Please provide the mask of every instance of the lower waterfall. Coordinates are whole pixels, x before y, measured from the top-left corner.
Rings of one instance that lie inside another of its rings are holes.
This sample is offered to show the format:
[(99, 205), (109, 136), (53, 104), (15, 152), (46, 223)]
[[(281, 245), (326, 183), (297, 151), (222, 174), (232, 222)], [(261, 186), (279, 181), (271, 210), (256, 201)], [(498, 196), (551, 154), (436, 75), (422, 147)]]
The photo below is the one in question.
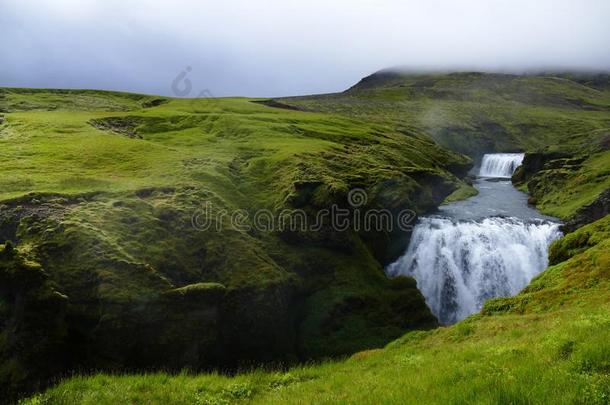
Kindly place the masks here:
[(480, 310), (485, 301), (491, 298), (515, 295), (526, 286), (534, 277), (548, 266), (548, 249), (551, 243), (561, 236), (559, 220), (543, 215), (527, 203), (527, 195), (514, 188), (509, 179), (523, 160), (523, 154), (485, 154), (478, 178), (473, 182), (480, 194), (471, 198), (439, 207), (437, 215), (420, 218), (413, 231), (409, 245), (404, 255), (385, 269), (389, 277), (402, 275), (414, 277), (431, 310), (443, 324), (454, 323)]
[(539, 221), (527, 223), (515, 218), (487, 218), (481, 221), (453, 222), (450, 218), (421, 218), (413, 233), (410, 245), (405, 255), (387, 268), (389, 276), (406, 275), (414, 277), (431, 310), (443, 324), (453, 323), (480, 310), (484, 302), (490, 298), (515, 295), (528, 284), (533, 277), (548, 266), (547, 251), (550, 243), (561, 236), (558, 224)]

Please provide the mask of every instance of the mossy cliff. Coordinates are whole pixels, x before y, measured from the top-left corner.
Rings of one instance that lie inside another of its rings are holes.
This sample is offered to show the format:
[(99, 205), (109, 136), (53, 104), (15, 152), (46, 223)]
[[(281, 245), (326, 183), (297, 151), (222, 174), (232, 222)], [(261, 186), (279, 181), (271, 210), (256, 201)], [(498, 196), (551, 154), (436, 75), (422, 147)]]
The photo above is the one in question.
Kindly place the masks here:
[[(429, 328), (437, 324), (412, 280), (385, 278), (383, 265), (403, 251), (409, 234), (385, 228), (379, 232), (334, 228), (327, 217), (318, 230), (296, 227), (255, 227), (254, 214), (265, 210), (275, 217), (284, 210), (302, 210), (310, 222), (319, 211), (335, 206), (348, 210), (385, 209), (395, 214), (407, 208), (421, 214), (434, 209), (458, 186), (471, 165), (470, 159), (442, 149), (419, 130), (397, 132), (391, 126), (323, 113), (311, 113), (273, 108), (244, 99), (176, 100), (112, 92), (2, 89), (4, 121), (0, 127), (0, 149), (5, 157), (0, 163), (0, 241), (13, 240), (12, 259), (1, 263), (5, 274), (28, 271), (40, 274), (33, 285), (4, 284), (0, 292), (3, 305), (1, 357), (8, 359), (1, 376), (3, 393), (29, 389), (58, 373), (72, 370), (227, 369), (266, 362), (283, 363), (348, 354), (366, 348), (379, 347), (410, 329)], [(17, 351), (12, 341), (26, 341), (17, 334), (49, 336), (31, 352), (26, 345)], [(367, 192), (356, 208), (348, 203), (348, 193), (356, 188)]]

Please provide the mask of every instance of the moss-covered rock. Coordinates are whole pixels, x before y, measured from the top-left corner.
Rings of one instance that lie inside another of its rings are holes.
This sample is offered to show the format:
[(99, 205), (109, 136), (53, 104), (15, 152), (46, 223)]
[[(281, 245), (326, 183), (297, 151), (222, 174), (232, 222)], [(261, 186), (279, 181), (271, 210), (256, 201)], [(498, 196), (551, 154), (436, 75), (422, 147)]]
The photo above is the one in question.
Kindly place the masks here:
[(610, 214), (610, 188), (608, 188), (599, 195), (594, 201), (587, 205), (579, 208), (564, 226), (562, 229), (567, 232), (571, 232), (585, 225), (601, 219)]
[(552, 265), (558, 264), (567, 260), (597, 245), (605, 240), (610, 238), (610, 215), (607, 215), (602, 218), (588, 225), (582, 227), (576, 232), (570, 233), (553, 243), (550, 248), (549, 255), (549, 264)]
[[(555, 160), (561, 159), (571, 156), (562, 152), (527, 152), (525, 155), (521, 165), (516, 170), (512, 177), (512, 182), (516, 185), (524, 184), (544, 168), (546, 164)], [(550, 166), (557, 166), (555, 163)]]

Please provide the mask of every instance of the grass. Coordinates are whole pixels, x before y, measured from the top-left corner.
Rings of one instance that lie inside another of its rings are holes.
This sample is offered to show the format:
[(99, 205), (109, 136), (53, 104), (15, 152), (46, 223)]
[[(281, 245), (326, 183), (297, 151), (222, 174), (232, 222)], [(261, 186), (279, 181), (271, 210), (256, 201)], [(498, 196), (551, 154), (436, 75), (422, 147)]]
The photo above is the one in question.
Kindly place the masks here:
[(550, 215), (565, 219), (569, 218), (582, 207), (591, 203), (604, 191), (610, 188), (610, 150), (586, 154), (583, 163), (577, 166), (567, 166), (560, 168), (541, 170), (528, 185), (529, 193), (539, 197), (537, 203), (538, 208)]
[[(225, 193), (226, 197), (255, 192), (263, 200), (268, 200), (270, 193), (275, 201), (261, 201), (273, 206), (287, 191), (272, 193), (259, 187), (282, 178), (279, 165), (289, 159), (315, 161), (316, 157), (341, 159), (344, 147), (356, 158), (361, 157), (362, 170), (376, 168), (381, 175), (439, 167), (447, 160), (456, 158), (436, 147), (423, 137), (412, 136), (408, 138), (381, 125), (322, 114), (296, 112), (262, 106), (245, 99), (172, 100), (155, 108), (108, 112), (101, 109), (119, 96), (110, 93), (110, 102), (104, 103), (107, 97), (96, 93), (81, 100), (80, 92), (69, 92), (50, 98), (45, 92), (24, 93), (5, 90), (8, 108), (16, 108), (6, 118), (0, 139), (2, 150), (2, 185), (0, 198), (7, 199), (33, 192), (73, 194), (94, 191), (121, 191), (149, 187), (178, 186), (219, 182), (219, 190), (229, 186), (231, 163), (245, 176), (239, 187), (250, 186), (247, 190), (236, 190), (235, 185)], [(90, 120), (113, 120), (118, 132), (97, 130)], [(132, 126), (142, 139), (134, 139), (120, 135), (121, 125)], [(379, 144), (401, 150), (403, 157), (391, 156)], [(91, 105), (88, 111), (74, 110), (72, 105), (87, 101)], [(119, 107), (128, 109), (132, 96), (126, 95), (127, 101)], [(401, 165), (389, 165), (386, 159), (399, 160)], [(375, 151), (387, 154), (376, 156)], [(330, 178), (332, 174), (319, 173)], [(345, 188), (345, 183), (336, 185)]]

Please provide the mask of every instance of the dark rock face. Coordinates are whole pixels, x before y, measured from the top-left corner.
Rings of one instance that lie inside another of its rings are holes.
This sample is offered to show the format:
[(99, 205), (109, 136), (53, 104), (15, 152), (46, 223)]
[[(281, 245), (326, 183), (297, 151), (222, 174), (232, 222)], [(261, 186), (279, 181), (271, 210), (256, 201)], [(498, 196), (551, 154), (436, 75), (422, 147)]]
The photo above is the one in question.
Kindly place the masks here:
[(142, 138), (136, 131), (136, 127), (140, 124), (141, 120), (137, 117), (107, 117), (109, 118), (92, 119), (89, 123), (94, 127), (101, 130), (109, 131), (126, 136), (130, 138)]
[(294, 110), (298, 111), (303, 109), (293, 106), (270, 99), (271, 100), (261, 100), (251, 101), (254, 103), (265, 105), (269, 107), (284, 109), (290, 110)]
[[(400, 185), (390, 181), (377, 185), (374, 204), (368, 209), (382, 209), (391, 214), (392, 226), (390, 231), (385, 230), (381, 231), (373, 229), (365, 232), (361, 231), (360, 235), (379, 262), (385, 266), (396, 260), (405, 250), (408, 246), (411, 235), (408, 230), (402, 229), (400, 225), (414, 226), (417, 220), (417, 216), (434, 211), (450, 193), (454, 191), (455, 186), (440, 176), (429, 174), (422, 174), (414, 176), (420, 186), (414, 191), (405, 190), (400, 192)], [(416, 207), (416, 211), (409, 213), (404, 211), (405, 207)], [(456, 171), (465, 170), (461, 168)]]
[(518, 185), (526, 184), (530, 195), (528, 199), (528, 204), (537, 205), (543, 198), (548, 193), (561, 186), (572, 173), (578, 170), (584, 159), (580, 157), (575, 158), (565, 153), (557, 152), (536, 152), (532, 153), (526, 153), (522, 164), (515, 172), (512, 177), (513, 184)]
[(0, 113), (4, 113), (8, 112), (5, 90), (4, 89), (0, 89)]
[(590, 204), (578, 210), (576, 213), (561, 229), (565, 232), (572, 232), (585, 225), (596, 221), (610, 214), (610, 189), (607, 189), (594, 201)]
[(517, 169), (513, 175), (512, 180), (513, 184), (523, 184), (530, 180), (533, 176), (544, 168), (550, 162), (560, 159), (565, 159), (571, 156), (567, 154), (558, 152), (547, 153), (549, 152), (534, 152), (532, 153), (526, 153), (521, 166)]
[(148, 100), (143, 102), (142, 105), (143, 108), (149, 108), (156, 107), (163, 104), (167, 103), (169, 101), (168, 99), (160, 98), (153, 98), (155, 99)]
[(12, 246), (10, 242), (0, 246), (0, 398), (9, 399), (19, 390), (30, 390), (39, 388), (38, 383), (62, 370), (69, 357), (64, 357), (68, 330), (66, 319), (66, 310), (68, 298), (57, 290), (55, 285), (50, 281), (48, 275), (39, 264), (25, 260)]

